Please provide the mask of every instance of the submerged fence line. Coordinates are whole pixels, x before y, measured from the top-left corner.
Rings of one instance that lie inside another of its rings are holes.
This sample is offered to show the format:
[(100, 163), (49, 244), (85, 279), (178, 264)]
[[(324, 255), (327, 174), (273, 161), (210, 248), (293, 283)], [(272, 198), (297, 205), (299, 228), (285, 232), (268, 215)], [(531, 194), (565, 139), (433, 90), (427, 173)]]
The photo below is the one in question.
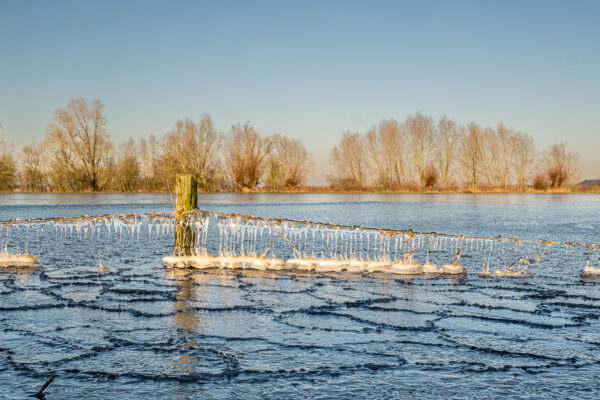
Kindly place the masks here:
[(478, 236), (386, 228), (379, 228), (284, 218), (266, 217), (206, 210), (194, 209), (178, 214), (172, 212), (127, 213), (92, 216), (16, 219), (0, 221), (0, 253), (9, 255), (8, 244), (17, 249), (31, 249), (30, 243), (43, 243), (47, 241), (47, 230), (62, 238), (99, 239), (105, 236), (108, 240), (125, 238), (149, 240), (153, 237), (177, 236), (177, 229), (188, 231), (192, 240), (189, 244), (190, 256), (201, 256), (210, 263), (210, 257), (217, 256), (235, 265), (245, 258), (254, 258), (256, 264), (286, 259), (285, 264), (310, 267), (316, 263), (356, 266), (376, 270), (394, 264), (422, 265), (435, 270), (436, 265), (458, 265), (459, 257), (474, 258), (469, 264), (481, 265), (483, 274), (490, 274), (490, 266), (509, 274), (519, 270), (522, 275), (528, 274), (527, 266), (538, 265), (551, 248), (564, 245), (566, 255), (573, 255), (574, 248), (580, 248), (580, 255), (587, 258), (586, 267), (594, 267), (594, 258), (600, 244), (570, 241), (540, 240)]
[[(575, 246), (587, 248), (592, 251), (600, 248), (600, 243), (589, 243), (570, 241), (542, 240), (535, 240), (514, 238), (475, 236), (434, 232), (421, 232), (410, 229), (397, 229), (368, 227), (356, 225), (348, 225), (325, 222), (292, 219), (290, 218), (268, 217), (196, 209), (186, 212), (187, 220), (189, 224), (197, 223), (200, 218), (204, 219), (211, 215), (224, 218), (237, 218), (241, 220), (260, 221), (278, 226), (285, 224), (296, 224), (307, 227), (367, 232), (378, 234), (384, 236), (404, 235), (410, 240), (415, 237), (466, 240), (482, 240), (488, 242), (506, 242), (520, 244), (530, 244), (544, 246)], [(42, 226), (60, 224), (95, 227), (104, 225), (113, 226), (133, 227), (142, 223), (138, 218), (147, 218), (149, 226), (157, 222), (164, 223), (175, 222), (174, 212), (153, 212), (149, 213), (131, 213), (109, 214), (94, 216), (85, 215), (74, 217), (62, 217), (0, 220), (0, 228), (10, 229), (10, 227), (32, 225)], [(209, 223), (205, 221), (202, 226)], [(203, 241), (207, 241), (204, 236)]]

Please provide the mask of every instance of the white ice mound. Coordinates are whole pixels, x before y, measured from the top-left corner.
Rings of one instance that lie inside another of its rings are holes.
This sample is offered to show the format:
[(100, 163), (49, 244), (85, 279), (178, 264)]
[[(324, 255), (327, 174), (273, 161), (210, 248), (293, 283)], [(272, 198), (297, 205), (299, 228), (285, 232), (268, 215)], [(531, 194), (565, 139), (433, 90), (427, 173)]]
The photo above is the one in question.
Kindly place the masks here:
[(368, 261), (366, 267), (368, 272), (372, 273), (375, 272), (389, 272), (391, 268), (391, 262), (389, 261)]
[(360, 273), (365, 272), (368, 268), (368, 262), (361, 260), (348, 260), (344, 269), (348, 272), (356, 273)]
[(241, 268), (245, 269), (268, 270), (278, 270), (283, 268), (283, 260), (276, 258), (272, 258), (253, 256), (214, 256), (206, 255), (176, 256), (168, 256), (163, 258), (163, 262), (166, 266), (178, 268), (194, 268), (201, 269), (220, 268), (237, 269)]
[(395, 274), (408, 275), (417, 275), (423, 273), (423, 266), (419, 263), (413, 260), (401, 260), (392, 264), (391, 267), (390, 272)]
[(218, 266), (217, 263), (218, 262), (217, 257), (209, 255), (191, 255), (189, 256), (167, 256), (162, 259), (164, 265), (169, 267), (180, 268), (196, 268), (200, 269), (209, 268), (214, 268)]
[(467, 270), (461, 265), (457, 263), (452, 263), (444, 265), (440, 268), (440, 272), (441, 274), (452, 275), (462, 275), (467, 274)]
[(315, 259), (314, 262), (314, 268), (315, 272), (340, 272), (345, 269), (349, 265), (347, 260), (333, 259)]
[(285, 263), (287, 268), (291, 269), (295, 269), (305, 271), (311, 271), (315, 270), (316, 265), (314, 264), (319, 260), (315, 258), (294, 258), (292, 259), (288, 259)]
[(234, 258), (233, 268), (240, 269), (254, 269), (265, 270), (267, 265), (264, 258), (252, 256), (238, 256)]
[(94, 269), (93, 268), (93, 272), (100, 274), (108, 273), (112, 271), (109, 267), (101, 265), (100, 266)]
[(207, 264), (205, 264), (205, 268), (210, 268), (214, 267), (232, 269), (236, 268), (237, 262), (236, 257), (230, 256), (221, 255), (219, 256), (207, 256), (209, 257), (213, 257), (213, 261), (214, 265), (210, 266), (207, 265), (210, 265), (208, 260), (206, 260)]
[(582, 277), (600, 277), (600, 269), (599, 267), (595, 267), (592, 263), (588, 261), (586, 264), (585, 268), (583, 270), (580, 275)]
[(498, 269), (494, 272), (494, 276), (499, 277), (530, 277), (534, 275), (526, 268), (519, 268), (517, 269), (508, 269), (502, 270)]
[(19, 267), (31, 267), (35, 265), (37, 261), (37, 256), (28, 254), (21, 255), (19, 254), (12, 254), (4, 250), (0, 255), (0, 266), (5, 267), (10, 267), (14, 266)]
[(266, 261), (268, 270), (282, 270), (284, 267), (284, 263), (283, 259), (279, 258), (266, 258), (265, 256), (264, 260)]
[(257, 256), (244, 256), (240, 257), (231, 257), (236, 259), (233, 263), (234, 268), (250, 269), (261, 270), (278, 270), (282, 269), (283, 265), (283, 260), (279, 258), (273, 258)]
[(440, 273), (440, 268), (430, 262), (426, 262), (423, 266), (423, 272), (425, 273), (432, 274), (436, 274)]
[(528, 269), (529, 260), (525, 259), (520, 259), (518, 261), (503, 269), (498, 268), (494, 273), (494, 276), (499, 277), (529, 277), (534, 276)]

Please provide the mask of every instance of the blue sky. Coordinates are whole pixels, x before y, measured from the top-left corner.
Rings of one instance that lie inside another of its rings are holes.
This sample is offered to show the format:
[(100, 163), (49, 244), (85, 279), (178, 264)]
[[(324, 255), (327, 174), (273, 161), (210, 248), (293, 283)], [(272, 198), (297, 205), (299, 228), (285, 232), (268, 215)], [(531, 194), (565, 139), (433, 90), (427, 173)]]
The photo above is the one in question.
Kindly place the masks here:
[(596, 119), (600, 105), (600, 1), (363, 1), (218, 1), (210, 2), (94, 1), (51, 2), (0, 0), (0, 117), (4, 137), (18, 147), (43, 137), (56, 109), (81, 96), (104, 101), (109, 131), (116, 141), (167, 132), (178, 118), (198, 119), (208, 111), (222, 132), (235, 123), (250, 121), (262, 135), (277, 133), (302, 139), (315, 155), (318, 170), (325, 168), (329, 152), (346, 129), (363, 132), (383, 118), (403, 119), (417, 110), (438, 118), (445, 114), (462, 123), (474, 121), (487, 126), (502, 121), (533, 136), (539, 149), (561, 140), (580, 153), (584, 178), (600, 177), (600, 124)]

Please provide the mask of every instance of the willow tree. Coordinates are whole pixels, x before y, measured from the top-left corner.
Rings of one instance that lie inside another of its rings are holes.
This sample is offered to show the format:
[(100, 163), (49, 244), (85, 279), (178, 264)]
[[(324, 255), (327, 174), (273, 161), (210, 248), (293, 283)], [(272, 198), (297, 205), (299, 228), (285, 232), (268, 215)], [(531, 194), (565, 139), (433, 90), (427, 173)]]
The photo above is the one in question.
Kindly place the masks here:
[(60, 187), (67, 190), (77, 190), (84, 189), (97, 191), (105, 168), (110, 160), (110, 154), (113, 147), (105, 128), (106, 120), (102, 112), (104, 107), (101, 101), (97, 99), (90, 104), (84, 97), (70, 101), (65, 108), (56, 110), (54, 120), (50, 125), (45, 144), (50, 153), (54, 179), (56, 185), (63, 185), (67, 182), (66, 187)]
[(577, 177), (578, 171), (578, 154), (568, 151), (564, 143), (550, 145), (544, 152), (541, 160), (542, 164), (542, 168), (548, 180), (553, 188), (559, 188), (565, 184), (570, 183)]
[(507, 192), (511, 179), (511, 148), (515, 133), (513, 129), (506, 127), (501, 121), (496, 129), (490, 128), (485, 128), (482, 135), (481, 148), (481, 171), (486, 178), (489, 186), (492, 187), (502, 188)]
[(29, 191), (45, 191), (48, 185), (47, 178), (46, 152), (43, 143), (35, 142), (34, 143), (24, 146), (22, 150), (21, 165), (21, 170), (20, 185), (22, 189)]
[[(0, 137), (0, 191), (5, 191), (12, 190), (16, 184), (17, 168), (16, 163), (12, 154), (12, 150), (10, 146)], [(0, 131), (3, 129), (2, 125), (0, 123)]]
[(533, 138), (526, 134), (521, 132), (517, 132), (512, 136), (511, 147), (511, 163), (518, 191), (522, 191), (525, 183), (527, 172), (534, 162), (535, 156), (535, 150)]
[(383, 189), (395, 189), (400, 187), (404, 184), (405, 178), (405, 162), (404, 133), (400, 124), (395, 119), (381, 120), (378, 126), (370, 130), (366, 135), (366, 142), (369, 161), (369, 166), (377, 185)]
[(407, 118), (405, 124), (407, 134), (408, 152), (418, 178), (419, 191), (425, 189), (425, 173), (427, 168), (430, 164), (434, 148), (434, 129), (433, 118), (428, 116), (424, 116), (420, 113), (416, 113), (414, 116), (410, 115)]
[(165, 135), (162, 144), (162, 155), (159, 159), (159, 164), (155, 166), (160, 170), (163, 182), (173, 182), (177, 174), (197, 174), (199, 189), (210, 190), (211, 186), (210, 182), (218, 165), (219, 136), (216, 131), (210, 115), (204, 114), (199, 122), (195, 123), (189, 119), (177, 121), (174, 128)]
[(112, 164), (110, 177), (108, 179), (106, 186), (109, 190), (121, 192), (130, 192), (138, 190), (140, 183), (141, 171), (137, 148), (135, 141), (131, 138), (121, 143), (118, 147)]
[(250, 124), (247, 123), (243, 125), (233, 125), (226, 139), (226, 143), (225, 162), (228, 167), (227, 171), (231, 184), (235, 190), (243, 190), (254, 189), (260, 184), (268, 162), (268, 158), (273, 146), (271, 138), (264, 138), (256, 132)]
[(467, 128), (466, 132), (460, 136), (460, 158), (467, 186), (473, 191), (477, 190), (478, 179), (480, 172), (482, 138), (483, 134), (481, 129), (476, 123), (470, 123)]
[(439, 170), (442, 189), (447, 189), (453, 176), (455, 161), (456, 163), (457, 156), (456, 152), (459, 138), (464, 129), (453, 120), (449, 119), (445, 116), (443, 116), (438, 123), (437, 136), (438, 147), (437, 150), (437, 162)]
[(312, 157), (300, 140), (287, 138), (278, 134), (271, 137), (273, 147), (270, 155), (268, 185), (270, 189), (278, 189), (284, 187), (293, 187), (304, 184), (308, 175), (312, 162)]
[(329, 177), (330, 183), (334, 185), (342, 185), (351, 188), (363, 188), (367, 182), (368, 172), (368, 163), (365, 139), (360, 133), (353, 133), (347, 130), (343, 135), (338, 145), (331, 150), (330, 158), (330, 162), (333, 168), (333, 175)]

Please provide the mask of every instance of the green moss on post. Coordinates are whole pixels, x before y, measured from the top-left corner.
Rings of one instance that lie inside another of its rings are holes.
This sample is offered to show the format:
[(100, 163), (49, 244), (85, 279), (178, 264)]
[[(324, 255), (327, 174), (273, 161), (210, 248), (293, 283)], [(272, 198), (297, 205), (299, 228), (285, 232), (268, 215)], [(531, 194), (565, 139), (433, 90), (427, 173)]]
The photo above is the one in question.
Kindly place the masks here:
[(194, 232), (188, 223), (187, 211), (197, 208), (197, 176), (193, 174), (181, 174), (176, 176), (176, 194), (175, 215), (176, 221), (175, 238), (174, 255), (191, 255), (191, 249), (195, 240)]

